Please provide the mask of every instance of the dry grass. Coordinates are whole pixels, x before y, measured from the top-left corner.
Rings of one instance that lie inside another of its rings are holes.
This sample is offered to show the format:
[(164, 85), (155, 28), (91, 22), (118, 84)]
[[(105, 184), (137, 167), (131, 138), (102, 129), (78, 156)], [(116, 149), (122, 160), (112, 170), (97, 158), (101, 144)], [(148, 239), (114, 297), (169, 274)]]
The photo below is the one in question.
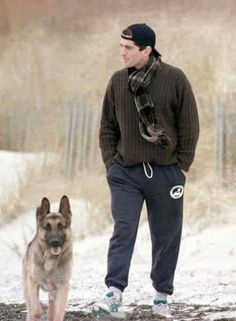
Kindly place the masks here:
[[(20, 214), (35, 205), (30, 205), (31, 201), (30, 202), (31, 197), (28, 193), (29, 186), (32, 192), (37, 190), (37, 183), (40, 177), (44, 176), (44, 182), (49, 174), (52, 173), (52, 168), (60, 168), (55, 165), (59, 163), (57, 155), (49, 153), (48, 155), (39, 153), (37, 158), (37, 154), (34, 154), (35, 158), (26, 157), (26, 163), (18, 168), (9, 169), (9, 175), (10, 175), (8, 183), (5, 188), (0, 204), (0, 226), (8, 222), (12, 219), (17, 217)], [(12, 189), (10, 185), (11, 173), (15, 174), (11, 184)], [(4, 178), (6, 177), (6, 173), (4, 172), (1, 178), (4, 185)], [(6, 167), (4, 167), (4, 171), (8, 171)]]
[(214, 172), (209, 172), (207, 176), (201, 176), (198, 180), (194, 182), (190, 180), (186, 187), (185, 194), (185, 218), (187, 226), (189, 226), (191, 230), (196, 232), (205, 228), (209, 226), (217, 226), (221, 225), (225, 223), (230, 224), (235, 224), (236, 222), (234, 212), (235, 212), (236, 202), (234, 195), (236, 186), (230, 186), (226, 187), (222, 181), (216, 176)]

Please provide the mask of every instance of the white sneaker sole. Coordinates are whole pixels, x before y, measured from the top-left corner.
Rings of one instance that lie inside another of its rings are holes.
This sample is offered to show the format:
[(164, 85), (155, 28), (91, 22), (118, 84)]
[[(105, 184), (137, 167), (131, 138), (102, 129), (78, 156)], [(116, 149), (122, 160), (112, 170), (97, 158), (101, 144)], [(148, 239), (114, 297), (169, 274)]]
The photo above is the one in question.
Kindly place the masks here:
[(165, 318), (167, 320), (173, 320), (173, 316), (171, 314), (167, 313), (165, 314), (164, 312), (162, 315), (162, 313), (155, 310), (155, 308), (153, 309), (152, 307), (152, 311), (153, 315), (160, 316), (161, 318)]
[(124, 319), (126, 317), (126, 313), (122, 311), (113, 312), (109, 311), (108, 307), (104, 304), (95, 304), (92, 309), (92, 315), (97, 318), (104, 317), (110, 318), (109, 317), (120, 319)]

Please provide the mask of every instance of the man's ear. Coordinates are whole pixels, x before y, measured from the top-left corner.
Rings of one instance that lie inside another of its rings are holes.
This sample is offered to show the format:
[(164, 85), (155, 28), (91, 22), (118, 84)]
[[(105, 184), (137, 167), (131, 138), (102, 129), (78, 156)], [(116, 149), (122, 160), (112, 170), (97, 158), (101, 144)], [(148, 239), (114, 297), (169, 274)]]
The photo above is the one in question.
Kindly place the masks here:
[(152, 51), (152, 47), (150, 46), (146, 46), (144, 50), (145, 52), (146, 57), (149, 57)]

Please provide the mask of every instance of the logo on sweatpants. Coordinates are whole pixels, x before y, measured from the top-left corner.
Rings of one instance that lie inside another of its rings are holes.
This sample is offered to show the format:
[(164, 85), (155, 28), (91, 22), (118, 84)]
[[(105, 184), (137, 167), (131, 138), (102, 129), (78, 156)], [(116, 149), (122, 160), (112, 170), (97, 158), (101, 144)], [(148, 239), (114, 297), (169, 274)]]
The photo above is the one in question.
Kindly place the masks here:
[(173, 186), (170, 191), (170, 194), (173, 199), (177, 199), (182, 197), (184, 189), (182, 185), (175, 185), (177, 186)]

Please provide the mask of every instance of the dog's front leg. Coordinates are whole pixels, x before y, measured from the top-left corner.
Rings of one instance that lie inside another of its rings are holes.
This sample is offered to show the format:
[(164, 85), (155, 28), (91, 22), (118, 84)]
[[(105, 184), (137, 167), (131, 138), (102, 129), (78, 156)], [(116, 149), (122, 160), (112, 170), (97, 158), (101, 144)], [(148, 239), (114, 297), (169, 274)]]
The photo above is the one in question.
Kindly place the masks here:
[(55, 313), (53, 321), (63, 321), (65, 312), (65, 308), (67, 303), (69, 290), (69, 283), (67, 283), (63, 285), (57, 290), (56, 302)]
[(47, 310), (48, 321), (52, 321), (54, 320), (55, 310), (55, 305), (56, 295), (56, 291), (51, 291), (48, 296), (48, 312)]
[(29, 303), (30, 307), (29, 308), (27, 321), (35, 321), (40, 320), (40, 319), (42, 315), (42, 311), (39, 299), (39, 286), (35, 283), (33, 279), (29, 277), (28, 282), (28, 287)]
[(30, 310), (31, 308), (29, 295), (28, 294), (27, 283), (24, 279), (25, 284), (24, 285), (24, 294), (25, 302), (27, 310), (27, 321), (31, 321), (30, 318), (31, 318), (30, 314)]

